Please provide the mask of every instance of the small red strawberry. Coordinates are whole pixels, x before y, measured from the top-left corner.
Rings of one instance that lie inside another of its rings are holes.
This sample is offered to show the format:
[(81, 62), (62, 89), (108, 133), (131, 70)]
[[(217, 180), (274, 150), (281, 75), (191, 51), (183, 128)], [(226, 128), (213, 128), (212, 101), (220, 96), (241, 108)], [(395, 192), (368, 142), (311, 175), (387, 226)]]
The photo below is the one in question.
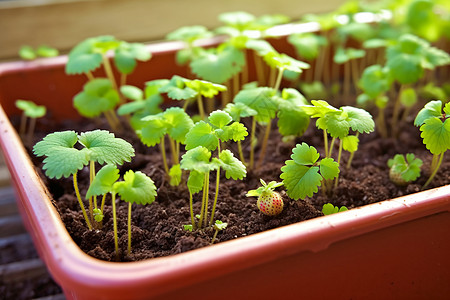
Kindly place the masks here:
[(270, 216), (274, 216), (279, 214), (282, 212), (284, 204), (281, 196), (278, 192), (272, 191), (277, 187), (278, 187), (284, 184), (272, 181), (267, 184), (261, 179), (260, 179), (262, 186), (255, 190), (250, 190), (245, 196), (258, 196), (257, 206), (260, 211), (264, 214)]

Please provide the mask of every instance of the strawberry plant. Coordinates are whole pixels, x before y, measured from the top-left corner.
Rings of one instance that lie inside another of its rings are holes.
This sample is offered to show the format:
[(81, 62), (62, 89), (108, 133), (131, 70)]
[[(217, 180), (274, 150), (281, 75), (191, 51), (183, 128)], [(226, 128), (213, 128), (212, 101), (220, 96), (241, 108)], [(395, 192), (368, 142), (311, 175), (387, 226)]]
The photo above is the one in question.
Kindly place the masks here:
[(270, 216), (274, 216), (280, 214), (283, 210), (284, 203), (280, 194), (274, 191), (274, 189), (284, 184), (282, 182), (278, 182), (272, 181), (267, 184), (264, 180), (260, 179), (262, 186), (255, 190), (248, 191), (246, 195), (247, 197), (254, 196), (258, 197), (257, 204), (258, 209), (264, 214)]
[(394, 156), (394, 158), (388, 160), (388, 167), (390, 168), (389, 175), (390, 180), (395, 184), (400, 186), (404, 186), (420, 177), (422, 163), (424, 162), (420, 159), (415, 157), (415, 155), (411, 153), (406, 154), (406, 160), (404, 155), (398, 154)]
[[(36, 119), (45, 116), (46, 112), (46, 107), (41, 105), (37, 105), (33, 102), (28, 100), (16, 100), (15, 104), (17, 108), (21, 109), (23, 111), (22, 113), (19, 131), (19, 135), (23, 138), (25, 144), (30, 145), (32, 140), (33, 135), (36, 123)], [(28, 130), (26, 129), (27, 125), (28, 121)]]
[(103, 199), (101, 209), (102, 214), (103, 212), (104, 203), (107, 192), (111, 194), (111, 198), (113, 219), (114, 241), (117, 260), (119, 257), (117, 220), (116, 213), (116, 194), (120, 195), (121, 200), (128, 202), (128, 219), (127, 223), (128, 229), (128, 241), (127, 254), (131, 254), (131, 219), (132, 205), (133, 203), (145, 205), (150, 204), (155, 200), (156, 194), (156, 188), (152, 179), (140, 171), (135, 172), (131, 170), (127, 171), (123, 176), (124, 181), (117, 181), (119, 178), (119, 171), (115, 165), (107, 165), (100, 169), (91, 184), (86, 194), (86, 197), (90, 197), (103, 195)]
[(322, 212), (325, 215), (329, 215), (348, 210), (348, 208), (344, 206), (342, 206), (339, 208), (330, 203), (327, 203), (323, 205)]
[[(42, 167), (48, 177), (58, 179), (62, 177), (68, 178), (71, 174), (73, 178), (73, 186), (87, 226), (89, 230), (93, 229), (92, 222), (94, 218), (93, 213), (94, 208), (97, 209), (97, 202), (93, 197), (89, 197), (89, 217), (85, 209), (78, 186), (78, 181), (77, 177), (78, 171), (89, 165), (90, 182), (94, 181), (95, 173), (95, 163), (106, 164), (119, 165), (129, 161), (134, 154), (134, 149), (129, 143), (122, 139), (114, 137), (114, 134), (104, 130), (96, 130), (79, 134), (74, 131), (66, 131), (50, 133), (39, 142), (34, 145), (33, 152), (37, 157), (45, 156)], [(81, 145), (81, 149), (75, 147), (77, 143)]]
[(224, 230), (228, 225), (228, 223), (223, 222), (219, 220), (216, 220), (213, 227), (215, 231), (212, 239), (210, 244), (212, 245), (214, 242), (217, 236), (218, 232)]
[(442, 163), (445, 152), (450, 148), (450, 123), (449, 119), (450, 115), (450, 104), (446, 103), (442, 109), (443, 103), (439, 100), (435, 100), (427, 103), (419, 112), (414, 121), (414, 125), (420, 127), (421, 136), (426, 147), (433, 155), (432, 162), (430, 168), (431, 173), (429, 178), (426, 182), (423, 187), (427, 187), (431, 182), (437, 173)]

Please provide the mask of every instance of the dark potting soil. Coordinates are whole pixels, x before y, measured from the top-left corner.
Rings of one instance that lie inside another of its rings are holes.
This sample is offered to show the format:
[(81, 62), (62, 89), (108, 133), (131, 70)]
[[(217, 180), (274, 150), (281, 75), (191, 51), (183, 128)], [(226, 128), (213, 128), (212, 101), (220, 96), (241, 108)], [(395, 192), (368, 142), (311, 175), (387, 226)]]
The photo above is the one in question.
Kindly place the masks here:
[[(351, 168), (345, 169), (350, 154), (343, 152), (338, 186), (332, 196), (323, 195), (320, 191), (311, 198), (295, 201), (287, 197), (283, 187), (278, 188), (284, 200), (284, 210), (280, 215), (272, 217), (263, 215), (256, 206), (257, 197), (246, 197), (247, 191), (260, 186), (260, 178), (268, 182), (273, 180), (280, 181), (281, 168), (290, 157), (293, 148), (298, 143), (305, 142), (316, 147), (323, 158), (323, 135), (314, 125), (314, 120), (305, 134), (294, 141), (283, 143), (276, 129), (272, 130), (264, 163), (255, 170), (249, 170), (244, 180), (228, 180), (222, 175), (219, 195), (215, 219), (228, 223), (228, 228), (218, 233), (215, 243), (231, 240), (267, 230), (313, 218), (323, 215), (321, 211), (323, 205), (328, 202), (338, 206), (345, 205), (348, 209), (420, 191), (430, 173), (429, 168), (432, 156), (422, 143), (419, 129), (410, 121), (399, 130), (398, 139), (382, 139), (375, 133), (360, 135), (360, 146), (354, 157)], [(183, 225), (190, 224), (189, 195), (186, 185), (182, 184), (176, 187), (170, 186), (164, 174), (161, 156), (158, 147), (149, 148), (143, 145), (130, 130), (123, 134), (116, 134), (134, 145), (137, 154), (132, 161), (120, 167), (122, 175), (128, 169), (140, 170), (152, 178), (157, 188), (157, 198), (152, 204), (144, 206), (140, 205), (132, 205), (132, 254), (127, 256), (127, 213), (128, 203), (118, 200), (118, 224), (120, 257), (121, 261), (133, 261), (171, 255), (210, 245), (214, 232), (212, 228), (191, 232), (185, 230)], [(40, 161), (36, 159), (38, 171), (54, 197), (54, 204), (74, 241), (88, 254), (101, 260), (114, 261), (115, 257), (113, 229), (113, 223), (109, 196), (107, 200), (102, 227), (96, 230), (88, 230), (76, 199), (71, 178), (59, 180), (49, 180), (41, 171)], [(389, 179), (387, 160), (398, 154), (413, 153), (424, 162), (422, 168), (422, 176), (415, 182), (404, 187), (395, 186)], [(450, 162), (446, 159), (429, 188), (450, 184)], [(90, 125), (91, 121), (60, 124), (57, 130), (69, 129), (82, 132), (108, 126)], [(88, 170), (79, 171), (79, 183), (82, 196), (87, 192)], [(210, 180), (210, 208), (214, 197), (216, 173), (212, 172)], [(194, 213), (200, 213), (201, 193), (194, 195)], [(36, 134), (36, 142), (50, 131)], [(237, 150), (233, 144), (228, 148), (236, 154)], [(249, 144), (243, 143), (244, 149), (248, 148)], [(333, 153), (337, 154), (337, 144)]]

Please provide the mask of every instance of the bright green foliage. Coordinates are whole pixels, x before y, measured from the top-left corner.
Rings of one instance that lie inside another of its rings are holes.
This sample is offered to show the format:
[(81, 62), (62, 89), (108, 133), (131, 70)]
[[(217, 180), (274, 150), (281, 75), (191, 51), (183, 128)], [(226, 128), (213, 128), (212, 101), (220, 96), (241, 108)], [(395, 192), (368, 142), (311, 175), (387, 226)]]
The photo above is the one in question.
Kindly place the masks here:
[(310, 65), (306, 63), (299, 60), (293, 58), (283, 53), (274, 52), (270, 52), (265, 55), (264, 56), (263, 58), (270, 67), (277, 68), (281, 70), (287, 70), (298, 73), (302, 73), (304, 68), (305, 69), (309, 69)]
[(300, 83), (300, 89), (307, 99), (322, 99), (327, 98), (328, 94), (328, 93), (324, 85), (321, 81), (315, 81), (313, 82), (304, 82)]
[(299, 34), (293, 34), (289, 35), (288, 40), (296, 49), (298, 55), (306, 60), (312, 60), (318, 57), (318, 53), (319, 54), (322, 47), (327, 45), (328, 42), (326, 38), (323, 36), (311, 33), (303, 33)]
[(348, 135), (350, 129), (362, 133), (371, 133), (374, 129), (375, 125), (371, 115), (366, 111), (362, 109), (349, 106), (344, 106), (338, 109), (334, 108), (325, 101), (321, 100), (313, 100), (311, 106), (302, 106), (305, 112), (312, 117), (317, 117), (318, 119), (316, 125), (319, 129), (326, 130), (333, 138), (342, 138)]
[(217, 164), (210, 161), (211, 155), (211, 151), (203, 146), (198, 146), (189, 150), (182, 156), (181, 165), (181, 169), (192, 171), (196, 171), (203, 174), (215, 169), (217, 169)]
[(169, 40), (178, 40), (183, 41), (189, 44), (193, 43), (196, 39), (211, 37), (212, 33), (208, 31), (207, 27), (196, 25), (192, 26), (187, 26), (181, 27), (170, 33), (165, 37)]
[(438, 100), (428, 102), (422, 110), (418, 114), (414, 122), (414, 126), (420, 126), (420, 130), (422, 131), (421, 136), (426, 147), (433, 154), (440, 154), (450, 149), (450, 103), (445, 104), (442, 114), (442, 102)]
[(32, 60), (36, 59), (37, 56), (34, 50), (31, 46), (25, 45), (23, 46), (21, 46), (20, 50), (19, 48), (19, 53), (18, 53), (21, 58), (25, 60)]
[(70, 51), (67, 64), (66, 65), (66, 74), (80, 74), (90, 72), (100, 67), (102, 63), (103, 57), (109, 50), (113, 50), (117, 48), (121, 43), (112, 36), (100, 36), (98, 37), (89, 38), (81, 42)]
[(114, 190), (120, 195), (122, 200), (131, 203), (135, 203), (144, 205), (146, 204), (150, 204), (154, 201), (157, 194), (156, 191), (156, 187), (152, 179), (143, 173), (139, 171), (135, 172), (130, 170), (125, 173), (123, 177), (124, 181), (119, 181), (114, 184)]
[(393, 159), (389, 159), (387, 164), (391, 171), (396, 174), (400, 174), (402, 179), (406, 182), (411, 182), (415, 180), (420, 177), (421, 167), (424, 162), (420, 159), (415, 157), (415, 155), (411, 153), (407, 153), (405, 161), (405, 156), (401, 154), (396, 154)]
[(426, 41), (418, 37), (411, 34), (403, 34), (398, 40), (398, 42), (387, 48), (387, 65), (393, 78), (402, 84), (408, 84), (415, 83), (423, 74), (425, 69), (433, 69), (439, 66), (450, 64), (450, 58), (449, 54), (432, 46)]
[(218, 93), (226, 90), (226, 87), (223, 85), (217, 84), (210, 82), (202, 80), (192, 80), (186, 82), (186, 87), (190, 88), (196, 92), (196, 94), (200, 94), (202, 96), (207, 98), (211, 98), (217, 95)]
[(328, 180), (337, 177), (339, 173), (339, 168), (338, 163), (331, 158), (326, 158), (320, 161), (319, 160), (320, 155), (313, 146), (309, 146), (305, 143), (297, 145), (293, 150), (293, 154), (291, 156), (292, 160), (288, 160), (285, 165), (281, 169), (282, 173), (279, 177), (284, 180), (282, 181), (287, 190), (288, 195), (295, 200), (311, 197), (318, 189), (324, 179)]
[(374, 26), (372, 24), (356, 22), (351, 22), (339, 27), (338, 28), (338, 33), (344, 41), (349, 37), (360, 42), (363, 42), (374, 37), (376, 33), (375, 30)]
[(254, 50), (259, 56), (263, 56), (262, 57), (271, 52), (276, 52), (276, 51), (270, 43), (265, 40), (259, 40), (249, 39), (246, 43), (246, 48)]
[(33, 148), (33, 153), (37, 156), (46, 156), (43, 162), (43, 169), (48, 177), (58, 179), (62, 177), (68, 177), (84, 167), (89, 161), (89, 150), (85, 148), (79, 150), (73, 147), (78, 141), (78, 136), (76, 132), (72, 131), (64, 131), (62, 132), (57, 132), (49, 134), (41, 141), (36, 144)]
[(232, 178), (235, 180), (239, 179), (242, 180), (246, 175), (246, 169), (244, 164), (240, 160), (235, 157), (231, 151), (227, 150), (222, 150), (219, 155), (219, 158), (213, 158), (213, 161), (218, 165), (225, 171), (225, 175), (227, 179)]
[(19, 49), (19, 55), (22, 59), (27, 60), (33, 60), (37, 58), (38, 57), (54, 57), (56, 56), (60, 53), (57, 49), (44, 45), (39, 46), (35, 51), (31, 46), (25, 45)]
[(115, 50), (114, 61), (115, 65), (119, 71), (123, 74), (128, 74), (132, 73), (137, 65), (137, 61), (147, 61), (151, 59), (151, 55), (150, 51), (146, 48), (144, 44), (138, 43), (129, 43), (122, 40)]
[(342, 64), (347, 62), (353, 59), (361, 58), (365, 56), (365, 51), (362, 49), (348, 48), (338, 47), (334, 56), (334, 62), (338, 64)]
[(197, 122), (188, 133), (186, 136), (186, 149), (189, 150), (201, 145), (212, 151), (218, 147), (219, 138), (223, 142), (231, 140), (235, 141), (235, 142), (243, 140), (248, 135), (246, 128), (241, 124), (237, 122), (232, 122), (232, 119), (230, 115), (224, 111), (217, 110), (211, 113), (208, 119), (210, 124), (203, 121)]
[(144, 92), (140, 89), (134, 86), (128, 85), (124, 85), (120, 87), (120, 91), (123, 96), (134, 101), (142, 101), (144, 96)]
[(86, 198), (91, 198), (89, 197), (103, 195), (108, 193), (113, 192), (113, 187), (114, 183), (118, 180), (120, 176), (119, 173), (119, 169), (114, 165), (106, 165), (100, 169), (97, 173), (86, 194)]
[(358, 83), (358, 87), (362, 89), (365, 94), (369, 96), (370, 99), (374, 99), (378, 97), (386, 92), (390, 89), (392, 84), (392, 80), (389, 75), (389, 70), (381, 65), (373, 65), (366, 68), (363, 72), (362, 76)]
[(224, 109), (224, 111), (228, 113), (232, 118), (235, 121), (239, 122), (241, 118), (243, 118), (253, 116), (257, 114), (257, 111), (251, 108), (243, 103), (228, 103)]
[(148, 116), (142, 119), (143, 123), (142, 128), (137, 132), (142, 142), (146, 145), (151, 147), (161, 142), (161, 138), (167, 134), (174, 140), (181, 143), (185, 143), (186, 134), (189, 132), (193, 125), (193, 121), (185, 111), (178, 107), (172, 107), (167, 109), (163, 112), (155, 115)]
[(196, 96), (196, 92), (190, 88), (186, 86), (186, 82), (190, 81), (189, 80), (180, 76), (176, 75), (174, 75), (171, 79), (170, 81), (163, 85), (159, 88), (159, 92), (163, 93), (167, 93), (167, 94), (171, 99), (178, 100), (186, 100), (192, 98)]
[(236, 74), (240, 72), (245, 64), (245, 54), (237, 48), (227, 44), (223, 44), (218, 47), (210, 49), (205, 49), (191, 61), (190, 65), (193, 72), (201, 78), (215, 83), (222, 84), (229, 80)]
[(436, 3), (435, 1), (427, 0), (413, 0), (407, 8), (406, 19), (406, 23), (411, 31), (413, 33), (432, 42), (436, 41), (441, 37), (443, 28), (442, 24), (443, 22), (439, 16), (436, 13), (435, 7)]
[(199, 192), (203, 189), (204, 185), (204, 174), (200, 172), (195, 170), (191, 170), (188, 178), (187, 185), (188, 188), (191, 194), (194, 194)]
[(307, 105), (308, 103), (303, 95), (299, 93), (296, 89), (288, 88), (282, 90), (280, 98), (278, 102), (278, 111), (277, 115), (278, 119), (278, 128), (280, 133), (284, 136), (301, 136), (305, 132), (308, 127), (310, 122), (310, 118), (303, 110), (301, 106), (303, 105)]
[(41, 105), (36, 105), (34, 102), (26, 100), (16, 100), (15, 104), (17, 108), (21, 109), (26, 116), (30, 118), (38, 118), (43, 117), (46, 113), (46, 107)]
[(343, 206), (342, 206), (339, 208), (330, 203), (327, 203), (323, 205), (322, 212), (325, 215), (329, 215), (348, 210), (347, 207)]
[(253, 196), (258, 197), (262, 195), (268, 195), (270, 196), (275, 189), (276, 188), (281, 186), (284, 184), (281, 182), (272, 181), (268, 183), (267, 184), (264, 180), (260, 179), (261, 184), (260, 188), (259, 186), (256, 190), (249, 190), (246, 195), (248, 197), (249, 197)]
[(178, 186), (181, 182), (182, 171), (180, 165), (181, 164), (175, 164), (170, 168), (169, 173), (170, 180), (169, 184), (172, 186)]
[(90, 117), (90, 118), (99, 116), (101, 113), (115, 108), (119, 101), (119, 95), (113, 86), (110, 80), (104, 78), (100, 78), (89, 81), (85, 84), (82, 92), (78, 93), (73, 99), (75, 108), (79, 111), (80, 114), (86, 117)]
[(254, 116), (257, 122), (268, 122), (275, 117), (278, 108), (277, 101), (276, 92), (274, 89), (266, 87), (259, 87), (250, 89), (242, 90), (237, 94), (233, 100), (236, 105), (240, 103), (244, 104), (257, 112), (257, 115)]
[(404, 107), (411, 107), (415, 105), (417, 102), (417, 95), (415, 89), (411, 88), (405, 88), (407, 89), (402, 89), (399, 96), (400, 101)]
[(351, 153), (357, 151), (359, 144), (359, 139), (357, 136), (351, 135), (349, 135), (342, 138), (343, 148), (343, 150), (347, 151)]
[(226, 229), (226, 228), (228, 224), (223, 222), (219, 220), (216, 220), (214, 225), (214, 229), (220, 231)]
[(430, 82), (423, 86), (420, 90), (420, 96), (429, 101), (429, 100), (440, 99), (445, 99), (450, 98), (450, 93), (445, 89), (445, 85), (441, 87), (440, 86), (436, 86), (434, 82)]

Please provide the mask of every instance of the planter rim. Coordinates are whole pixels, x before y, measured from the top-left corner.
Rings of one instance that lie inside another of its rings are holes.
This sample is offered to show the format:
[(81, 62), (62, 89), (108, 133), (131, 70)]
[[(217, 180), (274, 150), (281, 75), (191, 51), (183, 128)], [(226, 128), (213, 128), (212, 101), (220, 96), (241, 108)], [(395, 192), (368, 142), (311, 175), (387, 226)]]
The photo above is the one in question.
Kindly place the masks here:
[[(0, 108), (0, 135), (8, 166), (14, 179), (21, 179), (15, 191), (23, 191), (23, 195), (19, 194), (18, 201), (28, 201), (32, 209), (26, 211), (31, 227), (39, 229), (43, 234), (36, 241), (42, 238), (45, 242), (40, 244), (44, 249), (43, 257), (56, 280), (62, 277), (71, 281), (75, 289), (91, 285), (95, 288), (106, 287), (117, 289), (124, 286), (132, 286), (139, 287), (140, 280), (152, 278), (151, 290), (155, 293), (163, 293), (167, 282), (176, 282), (180, 287), (210, 278), (212, 269), (215, 276), (226, 274), (235, 270), (230, 265), (248, 268), (260, 263), (264, 263), (285, 256), (305, 251), (318, 252), (327, 248), (332, 244), (358, 235), (436, 213), (441, 212), (443, 207), (450, 211), (450, 185), (394, 199), (368, 205), (332, 215), (316, 218), (210, 246), (170, 256), (135, 262), (106, 262), (91, 257), (82, 251), (71, 238), (64, 226), (44, 187), (40, 185), (41, 181), (33, 167), (25, 162), (31, 162), (25, 149), (3, 110)], [(44, 202), (39, 201), (42, 193), (46, 194)], [(15, 157), (10, 157), (10, 153), (14, 153)]]

